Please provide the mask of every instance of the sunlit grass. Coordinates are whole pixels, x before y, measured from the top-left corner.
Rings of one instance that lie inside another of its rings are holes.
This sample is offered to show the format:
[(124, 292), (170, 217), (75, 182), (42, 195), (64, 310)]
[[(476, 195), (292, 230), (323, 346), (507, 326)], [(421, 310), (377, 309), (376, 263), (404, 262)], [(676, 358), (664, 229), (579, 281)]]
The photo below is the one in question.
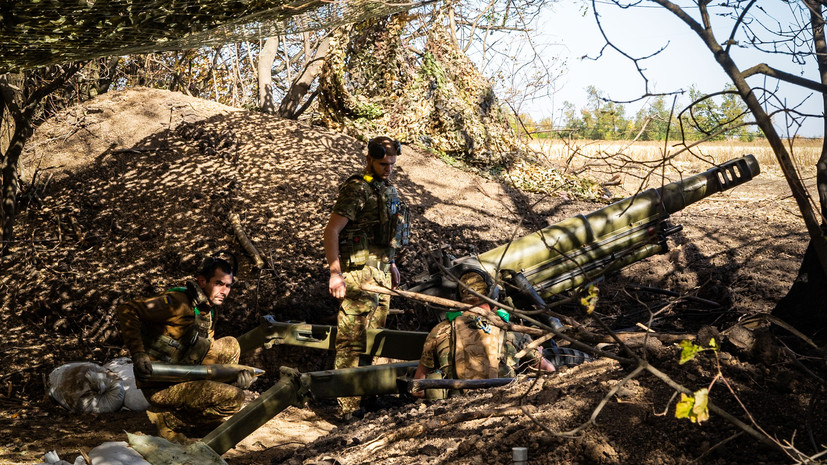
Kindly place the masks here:
[[(724, 141), (704, 142), (688, 150), (682, 144), (672, 143), (666, 144), (662, 141), (609, 141), (575, 140), (547, 140), (534, 140), (530, 142), (532, 148), (547, 155), (550, 160), (576, 167), (584, 165), (604, 156), (622, 154), (636, 161), (651, 162), (662, 160), (665, 153), (676, 163), (706, 165), (710, 163), (720, 163), (752, 153), (763, 167), (777, 164), (776, 158), (766, 139), (752, 142)], [(822, 139), (798, 139), (785, 142), (797, 166), (803, 169), (815, 166), (820, 156)]]
[[(527, 141), (531, 147), (544, 155), (549, 163), (568, 172), (592, 176), (602, 182), (612, 180), (620, 183), (628, 189), (638, 189), (642, 183), (649, 186), (659, 183), (662, 176), (671, 178), (704, 171), (714, 164), (718, 164), (749, 154), (755, 155), (763, 172), (776, 174), (780, 171), (776, 157), (765, 139), (751, 142), (731, 141), (706, 142), (688, 147), (679, 143), (665, 143), (661, 141), (650, 141), (554, 140), (546, 139)], [(796, 139), (785, 143), (801, 176), (808, 179), (814, 176), (815, 166), (821, 154), (822, 139)]]

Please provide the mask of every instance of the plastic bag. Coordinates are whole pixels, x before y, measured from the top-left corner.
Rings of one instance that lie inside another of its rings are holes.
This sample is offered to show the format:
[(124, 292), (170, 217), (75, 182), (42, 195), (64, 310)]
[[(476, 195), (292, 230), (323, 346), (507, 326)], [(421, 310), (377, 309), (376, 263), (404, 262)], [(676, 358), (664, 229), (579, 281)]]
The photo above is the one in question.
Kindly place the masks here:
[(131, 359), (126, 357), (111, 360), (103, 365), (105, 368), (117, 374), (122, 380), (125, 391), (125, 396), (123, 406), (128, 409), (134, 411), (143, 411), (147, 409), (149, 405), (141, 390), (137, 388), (133, 371), (133, 364)]
[(93, 465), (151, 465), (137, 451), (133, 449), (124, 441), (118, 442), (106, 442), (96, 447), (89, 451), (88, 455)]
[(117, 411), (123, 406), (125, 391), (122, 380), (117, 374), (91, 362), (75, 362), (60, 366), (50, 373), (48, 391), (52, 398), (65, 408), (76, 413), (105, 413)]

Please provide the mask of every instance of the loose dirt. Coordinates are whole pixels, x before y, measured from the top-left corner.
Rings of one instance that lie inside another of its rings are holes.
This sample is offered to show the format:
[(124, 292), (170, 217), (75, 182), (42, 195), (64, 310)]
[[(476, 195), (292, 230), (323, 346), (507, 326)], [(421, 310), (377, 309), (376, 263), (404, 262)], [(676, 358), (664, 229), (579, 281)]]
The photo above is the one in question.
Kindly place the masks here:
[[(219, 315), (219, 335), (238, 335), (254, 327), (262, 316), (327, 324), (335, 322), (336, 301), (329, 296), (320, 237), (340, 182), (362, 166), (364, 143), (331, 131), (158, 90), (132, 89), (105, 95), (65, 112), (39, 128), (23, 160), (26, 208), (19, 213), (10, 256), (0, 259), (0, 292), (3, 335), (0, 350), (0, 464), (36, 464), (49, 449), (69, 461), (102, 442), (126, 440), (124, 431), (155, 434), (144, 413), (125, 411), (94, 416), (70, 414), (47, 397), (44, 382), (51, 369), (71, 361), (103, 362), (125, 354), (113, 310), (121, 300), (151, 295), (184, 282), (205, 256), (227, 249), (239, 254), (241, 265), (237, 284)], [(528, 447), (529, 463), (604, 464), (745, 464), (793, 462), (788, 456), (742, 432), (715, 412), (702, 425), (675, 418), (675, 389), (646, 372), (621, 384), (631, 369), (603, 358), (541, 378), (522, 378), (511, 385), (434, 403), (391, 397), (357, 421), (338, 422), (333, 403), (313, 401), (305, 408), (290, 407), (224, 456), (230, 464), (303, 463), (345, 464), (368, 463), (510, 463), (513, 447)], [(791, 285), (806, 245), (806, 234), (782, 178), (766, 166), (763, 174), (748, 184), (690, 206), (671, 219), (685, 228), (670, 239), (671, 252), (629, 267), (601, 283), (596, 315), (613, 328), (642, 331), (641, 325), (663, 333), (716, 335), (722, 351), (701, 353), (695, 360), (680, 366), (678, 345), (653, 339), (635, 350), (674, 380), (694, 391), (709, 386), (718, 372), (724, 377), (712, 386), (710, 400), (740, 420), (809, 455), (827, 444), (827, 411), (820, 386), (784, 351), (779, 329), (758, 323), (754, 328), (726, 331), (738, 322), (770, 311)], [(414, 211), (412, 246), (398, 259), (401, 272), (409, 278), (425, 270), (428, 250), (447, 246), (457, 257), (483, 251), (562, 219), (602, 207), (598, 204), (517, 191), (497, 182), (453, 168), (407, 145), (399, 159), (396, 183)], [(279, 348), (257, 350), (242, 361), (268, 370), (251, 388), (251, 399), (274, 383), (281, 364), (309, 372), (332, 367), (331, 353)], [(389, 327), (425, 331), (436, 321), (431, 310), (396, 299)], [(228, 217), (236, 212), (245, 230), (273, 267), (256, 273), (233, 235)], [(560, 310), (595, 331), (602, 331), (576, 307)], [(595, 422), (567, 435), (561, 434), (584, 425), (600, 406)], [(601, 348), (619, 353), (616, 344), (603, 344)]]

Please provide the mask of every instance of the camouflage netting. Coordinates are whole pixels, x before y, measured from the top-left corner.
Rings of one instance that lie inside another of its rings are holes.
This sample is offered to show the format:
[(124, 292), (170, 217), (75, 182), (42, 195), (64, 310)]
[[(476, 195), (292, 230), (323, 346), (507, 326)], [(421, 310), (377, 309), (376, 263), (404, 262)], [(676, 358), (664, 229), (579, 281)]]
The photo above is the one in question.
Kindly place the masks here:
[[(367, 21), (341, 30), (336, 34), (320, 78), (319, 91), (321, 123), (364, 140), (379, 134), (387, 134), (405, 143), (422, 146), (478, 166), (496, 166), (508, 164), (515, 153), (527, 151), (511, 129), (490, 84), (463, 53), (446, 31), (443, 15), (437, 13), (429, 23), (424, 38), (405, 32), (411, 17), (405, 14)], [(422, 51), (414, 49), (416, 43), (425, 43)]]
[(84, 60), (103, 56), (194, 48), (206, 45), (220, 45), (241, 40), (255, 40), (284, 33), (323, 29), (393, 13), (423, 5), (428, 1), (372, 0), (335, 1), (323, 0), (292, 1), (288, 0), (95, 0), (52, 1), (24, 0), (3, 3), (0, 16), (0, 73), (19, 70), (38, 66)]

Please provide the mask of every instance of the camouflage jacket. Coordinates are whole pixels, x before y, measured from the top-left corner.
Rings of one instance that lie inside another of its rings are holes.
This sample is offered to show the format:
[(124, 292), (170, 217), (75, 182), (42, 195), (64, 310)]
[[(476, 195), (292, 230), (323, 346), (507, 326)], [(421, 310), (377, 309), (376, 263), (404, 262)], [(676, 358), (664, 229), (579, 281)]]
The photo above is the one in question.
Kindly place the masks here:
[[(437, 324), (428, 335), (424, 344), (420, 363), (430, 371), (441, 370), (444, 378), (449, 379), (457, 379), (456, 360), (456, 340), (457, 334), (453, 326), (457, 320), (453, 322), (446, 320)], [(540, 351), (530, 351), (524, 359), (517, 359), (516, 354), (532, 340), (525, 334), (507, 331), (502, 341), (502, 346), (499, 350), (499, 356), (498, 377), (514, 377), (521, 363), (533, 366), (539, 365), (540, 360)], [(476, 355), (481, 356), (484, 351), (478, 351)], [(464, 320), (458, 324), (466, 324)]]
[(340, 255), (344, 260), (343, 267), (350, 268), (364, 265), (368, 255), (371, 254), (380, 259), (384, 258), (385, 262), (392, 260), (396, 249), (408, 241), (409, 215), (407, 205), (399, 199), (398, 193), (393, 185), (386, 181), (363, 175), (352, 176), (340, 186), (337, 200), (333, 208), (333, 212), (350, 220), (339, 236)]
[[(346, 229), (350, 228), (357, 229), (372, 236), (380, 221), (379, 200), (372, 187), (366, 182), (354, 176), (345, 181), (339, 188), (339, 194), (332, 212), (347, 218), (349, 222)], [(382, 187), (390, 183), (382, 180), (374, 180), (376, 184)]]
[[(195, 322), (196, 316), (202, 313), (196, 307), (197, 303), (206, 300), (202, 292), (200, 297), (192, 295), (193, 291), (176, 288), (155, 297), (135, 300), (123, 303), (117, 307), (117, 313), (124, 343), (133, 355), (139, 352), (148, 352), (153, 340), (162, 335), (180, 341)], [(214, 338), (215, 323), (214, 310), (208, 311), (210, 307), (202, 305), (207, 313), (201, 317), (210, 319), (209, 328), (209, 339)], [(201, 290), (196, 283), (189, 283), (190, 289)]]

